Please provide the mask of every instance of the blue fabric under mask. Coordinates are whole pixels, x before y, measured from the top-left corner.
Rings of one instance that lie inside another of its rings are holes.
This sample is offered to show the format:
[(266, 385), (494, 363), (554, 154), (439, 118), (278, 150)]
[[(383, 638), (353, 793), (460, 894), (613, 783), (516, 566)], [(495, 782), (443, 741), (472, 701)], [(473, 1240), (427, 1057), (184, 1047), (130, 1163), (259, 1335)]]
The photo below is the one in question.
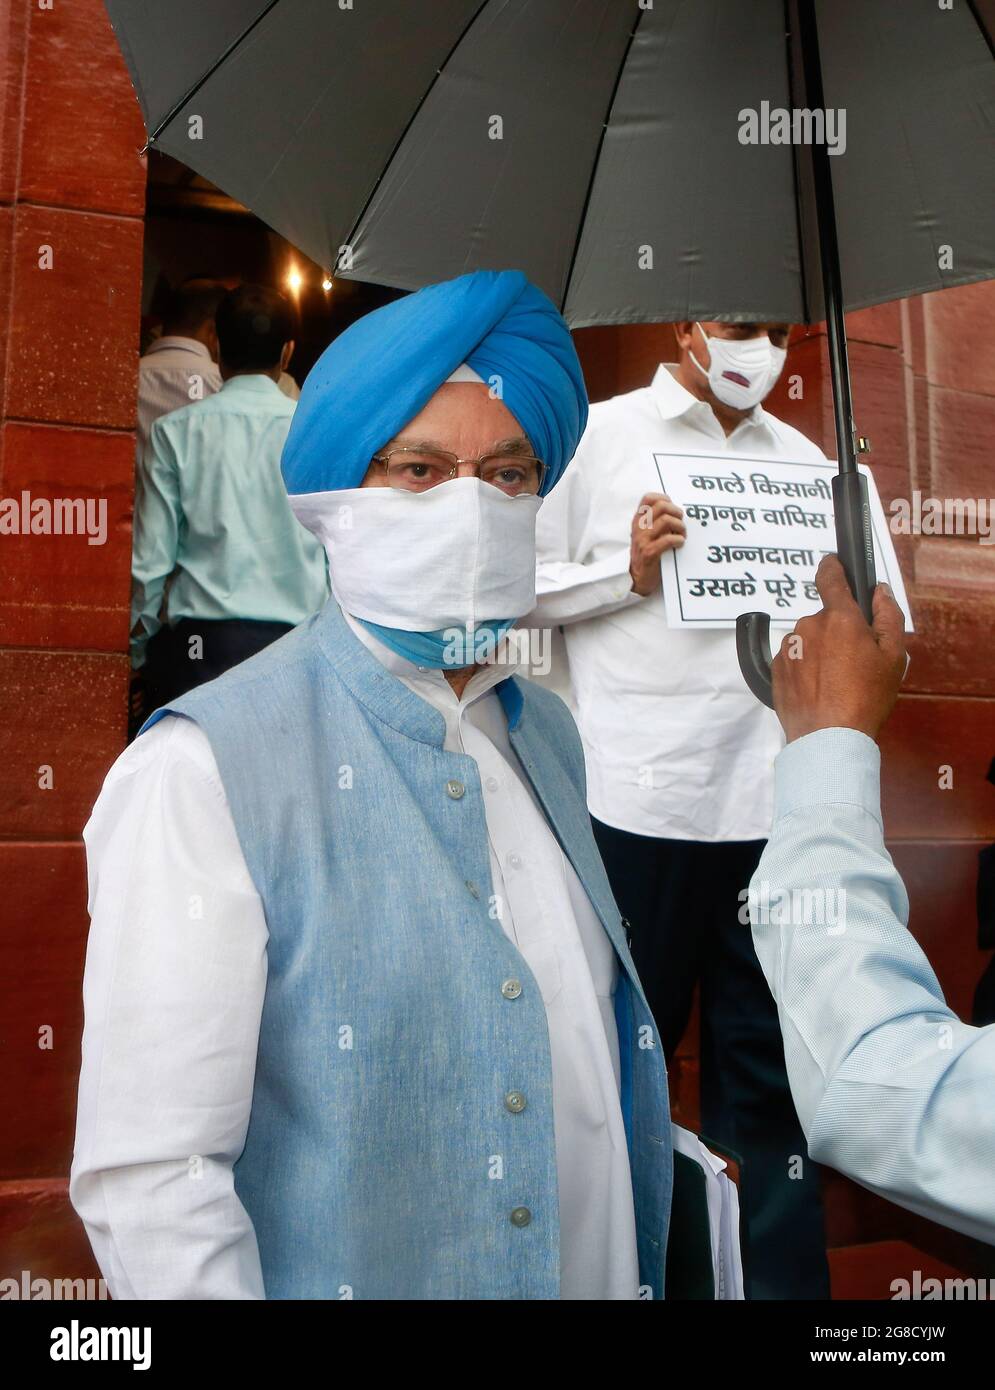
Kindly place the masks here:
[(383, 626), (361, 618), (356, 618), (361, 624), (392, 651), (418, 665), (435, 669), (455, 670), (478, 661), (484, 661), (493, 655), (500, 637), (514, 625), (514, 618), (478, 624), (468, 640), (460, 628), (444, 628), (429, 632), (416, 632)]

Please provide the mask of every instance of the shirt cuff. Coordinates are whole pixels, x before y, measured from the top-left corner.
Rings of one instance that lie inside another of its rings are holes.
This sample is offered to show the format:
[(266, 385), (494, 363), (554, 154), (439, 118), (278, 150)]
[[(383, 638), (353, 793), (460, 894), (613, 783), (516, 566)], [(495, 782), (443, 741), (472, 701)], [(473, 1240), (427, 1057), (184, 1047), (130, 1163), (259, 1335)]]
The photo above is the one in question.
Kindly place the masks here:
[(138, 670), (145, 664), (148, 645), (151, 634), (145, 631), (129, 637), (129, 651), (132, 670)]
[(880, 789), (880, 751), (874, 740), (856, 729), (834, 727), (816, 731), (786, 745), (774, 760), (775, 783), (774, 814), (775, 823), (800, 808), (844, 803), (856, 805), (881, 824)]
[(636, 593), (632, 587), (632, 578), (627, 568), (623, 575), (609, 576), (597, 582), (595, 591), (604, 604), (626, 604), (642, 601), (643, 596)]

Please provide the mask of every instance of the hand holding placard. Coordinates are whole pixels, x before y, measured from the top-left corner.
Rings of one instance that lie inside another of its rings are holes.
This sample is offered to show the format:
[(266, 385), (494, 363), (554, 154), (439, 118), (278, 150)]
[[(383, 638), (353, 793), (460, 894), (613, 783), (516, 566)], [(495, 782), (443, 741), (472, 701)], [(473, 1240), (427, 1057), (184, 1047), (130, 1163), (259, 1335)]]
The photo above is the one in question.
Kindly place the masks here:
[(661, 557), (668, 550), (678, 548), (684, 544), (686, 531), (682, 510), (664, 493), (648, 493), (642, 498), (631, 523), (630, 575), (634, 592), (645, 597), (661, 586)]

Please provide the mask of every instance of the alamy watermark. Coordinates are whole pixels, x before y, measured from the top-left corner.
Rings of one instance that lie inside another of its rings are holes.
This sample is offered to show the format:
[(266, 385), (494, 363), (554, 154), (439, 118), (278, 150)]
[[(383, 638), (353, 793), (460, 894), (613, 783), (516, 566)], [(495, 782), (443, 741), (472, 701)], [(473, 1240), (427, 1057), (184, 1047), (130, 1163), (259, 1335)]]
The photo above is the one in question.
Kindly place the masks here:
[(21, 1269), (19, 1278), (11, 1276), (0, 1278), (0, 1301), (84, 1301), (105, 1300), (109, 1298), (108, 1286), (103, 1278), (49, 1278), (41, 1276), (33, 1276), (30, 1270)]
[(913, 1270), (912, 1279), (898, 1278), (889, 1283), (892, 1301), (913, 1300), (995, 1301), (995, 1279), (970, 1277), (958, 1278), (923, 1277), (921, 1270)]
[(964, 535), (977, 536), (981, 544), (993, 545), (993, 516), (995, 512), (995, 498), (945, 498), (923, 497), (921, 490), (915, 489), (910, 498), (896, 498), (890, 504), (889, 528), (894, 535)]
[(463, 668), (476, 663), (503, 666), (516, 666), (521, 663), (530, 669), (530, 673), (545, 676), (551, 671), (550, 629), (507, 629), (503, 635), (495, 637), (493, 629), (468, 624), (465, 628), (455, 626), (442, 630), (443, 660), (447, 668)]
[(55, 1326), (50, 1333), (50, 1359), (54, 1361), (131, 1361), (133, 1370), (144, 1371), (151, 1367), (151, 1330), (149, 1326), (99, 1327), (82, 1324), (74, 1318), (67, 1326)]
[(843, 935), (846, 929), (846, 890), (827, 888), (773, 888), (767, 880), (739, 891), (739, 920), (742, 925), (753, 923), (777, 926), (822, 926), (828, 936)]
[(34, 497), (26, 490), (22, 490), (19, 497), (0, 497), (0, 537), (15, 535), (86, 535), (89, 545), (104, 545), (107, 539), (107, 500), (103, 498), (56, 498)]
[(829, 155), (842, 155), (846, 148), (846, 113), (844, 108), (791, 108), (772, 107), (769, 101), (763, 100), (758, 108), (744, 108), (739, 111), (739, 142), (744, 145), (825, 145)]

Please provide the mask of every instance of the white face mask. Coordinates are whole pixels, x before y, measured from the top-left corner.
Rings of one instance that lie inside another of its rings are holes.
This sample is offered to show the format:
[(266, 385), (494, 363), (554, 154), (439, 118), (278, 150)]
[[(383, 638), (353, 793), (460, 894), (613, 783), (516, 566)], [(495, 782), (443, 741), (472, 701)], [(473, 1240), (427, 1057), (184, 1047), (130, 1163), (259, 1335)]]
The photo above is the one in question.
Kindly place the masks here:
[(451, 479), (419, 494), (391, 487), (368, 487), (294, 496), (289, 499), (296, 517), (324, 543), (328, 555), (332, 592), (347, 613), (385, 627), (421, 632), (524, 616), (535, 606), (536, 516), (541, 499), (532, 495), (511, 497), (495, 486), (472, 477)]
[(707, 336), (699, 323), (698, 328), (709, 350), (710, 364), (707, 373), (689, 348), (689, 355), (697, 368), (705, 375), (715, 396), (725, 404), (742, 409), (752, 408), (765, 398), (778, 380), (786, 359), (786, 349), (774, 346), (767, 334), (746, 340), (731, 340)]

